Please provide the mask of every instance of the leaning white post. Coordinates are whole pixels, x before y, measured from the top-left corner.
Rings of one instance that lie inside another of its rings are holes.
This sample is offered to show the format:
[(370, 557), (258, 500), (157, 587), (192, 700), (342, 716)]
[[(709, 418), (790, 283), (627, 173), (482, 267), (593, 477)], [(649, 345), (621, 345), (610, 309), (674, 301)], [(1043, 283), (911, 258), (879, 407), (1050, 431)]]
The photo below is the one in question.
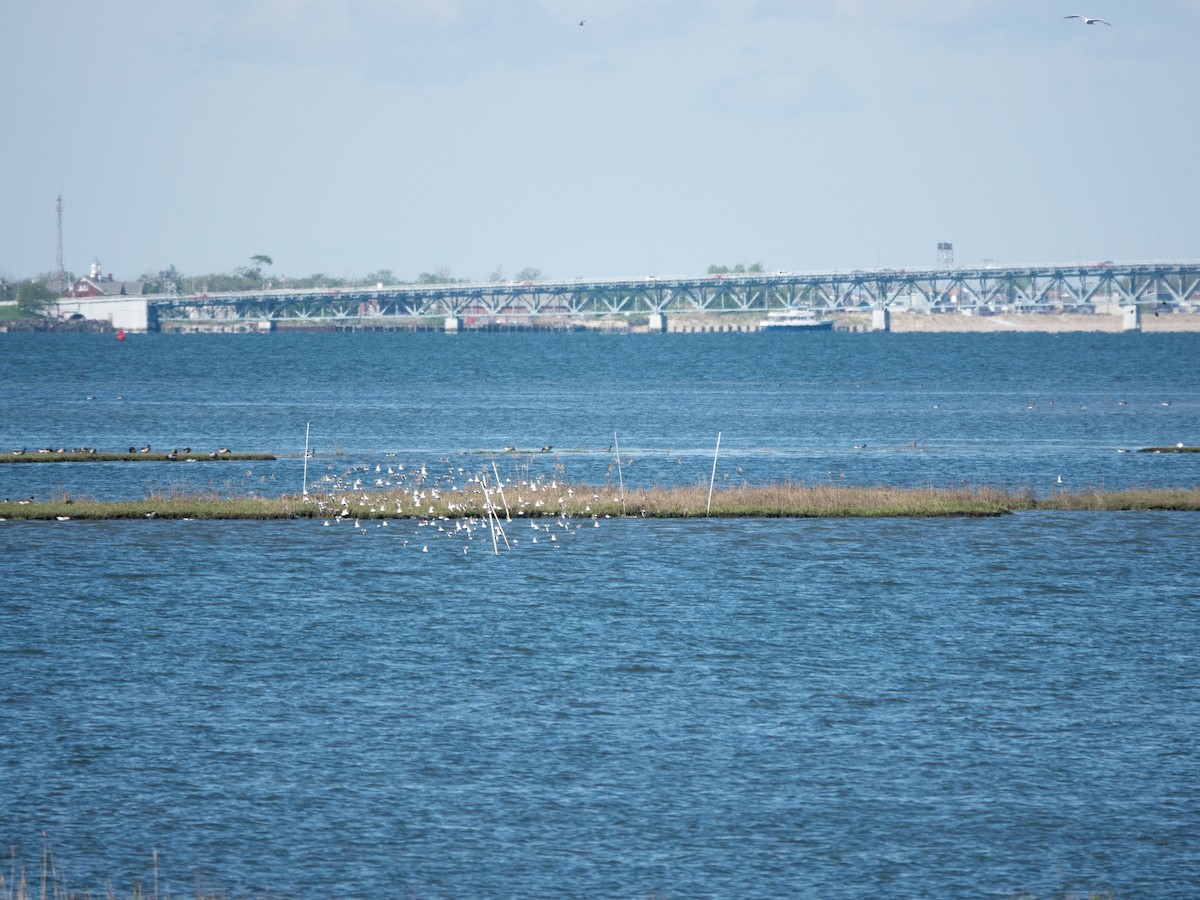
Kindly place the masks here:
[(616, 432), (614, 432), (614, 447), (616, 451), (616, 458), (618, 469), (620, 489), (620, 493), (622, 508), (622, 516), (626, 515), (624, 491), (623, 486), (623, 478), (621, 462), (621, 457)]
[(714, 454), (714, 460), (711, 479), (710, 477), (710, 488), (708, 496), (708, 502), (706, 510), (706, 518), (710, 514), (711, 508), (711, 501), (715, 479), (715, 475), (721, 438), (721, 431), (718, 435), (716, 447)]
[(310, 423), (306, 423), (306, 432), (304, 458), (303, 483), (302, 496), (308, 496), (307, 485), (307, 462), (309, 455), (309, 437)]

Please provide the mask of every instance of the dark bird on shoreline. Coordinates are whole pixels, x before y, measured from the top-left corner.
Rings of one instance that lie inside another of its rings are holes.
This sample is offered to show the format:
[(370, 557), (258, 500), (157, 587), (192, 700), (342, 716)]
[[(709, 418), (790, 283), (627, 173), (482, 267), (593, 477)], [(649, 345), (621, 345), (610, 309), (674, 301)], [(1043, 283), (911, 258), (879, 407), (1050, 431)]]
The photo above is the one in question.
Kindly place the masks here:
[(1099, 18), (1088, 17), (1078, 14), (1074, 14), (1063, 17), (1065, 19), (1081, 19), (1085, 25), (1091, 25), (1099, 23), (1111, 26), (1111, 23)]

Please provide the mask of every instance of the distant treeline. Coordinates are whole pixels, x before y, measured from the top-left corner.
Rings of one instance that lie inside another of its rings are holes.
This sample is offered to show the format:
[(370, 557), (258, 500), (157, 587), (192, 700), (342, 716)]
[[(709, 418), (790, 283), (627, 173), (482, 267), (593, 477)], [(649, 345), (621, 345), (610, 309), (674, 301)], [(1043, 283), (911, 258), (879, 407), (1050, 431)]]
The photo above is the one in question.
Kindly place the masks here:
[[(352, 288), (366, 285), (435, 284), (452, 284), (472, 282), (480, 279), (453, 276), (447, 266), (421, 272), (414, 277), (398, 276), (392, 269), (381, 269), (359, 276), (338, 277), (319, 272), (301, 277), (273, 271), (274, 264), (271, 256), (259, 254), (250, 258), (250, 263), (227, 272), (186, 275), (172, 265), (160, 270), (143, 272), (135, 278), (123, 277), (119, 280), (142, 282), (142, 292), (149, 294), (224, 292), (293, 287), (299, 289), (328, 288)], [(54, 300), (58, 295), (59, 276), (54, 272), (44, 272), (28, 278), (9, 278), (0, 273), (0, 300), (17, 300), (32, 310)], [(529, 282), (541, 280), (544, 274), (541, 269), (526, 266), (511, 277), (512, 281)], [(509, 280), (501, 266), (487, 275), (486, 281), (499, 282)], [(66, 271), (62, 275), (63, 284), (70, 286), (80, 277), (74, 272)]]
[[(182, 273), (173, 264), (162, 270), (144, 272), (136, 277), (121, 280), (141, 282), (145, 294), (189, 294), (285, 288), (309, 289), (404, 285), (454, 284), (477, 282), (478, 278), (454, 276), (447, 266), (418, 273), (415, 277), (398, 276), (392, 269), (383, 268), (360, 276), (339, 277), (320, 272), (299, 276), (274, 271), (274, 260), (264, 253), (251, 256), (248, 265), (236, 267), (230, 271), (190, 275)], [(22, 309), (34, 313), (57, 297), (59, 276), (54, 272), (44, 272), (29, 278), (10, 279), (0, 274), (0, 300), (19, 300)], [(545, 274), (540, 268), (526, 267), (508, 277), (499, 265), (482, 280), (496, 283), (508, 281), (526, 283), (544, 280)], [(707, 274), (760, 274), (765, 270), (761, 261), (749, 264), (739, 263), (735, 265), (710, 264)], [(69, 271), (62, 273), (63, 284), (72, 285), (80, 276)]]

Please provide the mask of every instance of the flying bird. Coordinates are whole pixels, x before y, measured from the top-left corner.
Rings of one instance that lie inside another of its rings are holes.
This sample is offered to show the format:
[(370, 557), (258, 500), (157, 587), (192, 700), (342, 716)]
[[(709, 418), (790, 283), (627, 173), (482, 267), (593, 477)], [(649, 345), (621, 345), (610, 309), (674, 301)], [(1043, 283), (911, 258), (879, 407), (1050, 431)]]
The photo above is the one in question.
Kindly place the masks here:
[(1099, 18), (1087, 17), (1077, 14), (1072, 14), (1063, 18), (1066, 19), (1081, 19), (1085, 25), (1091, 25), (1099, 23), (1111, 26), (1111, 23)]
[(578, 23), (579, 26), (585, 26), (587, 20), (581, 19)]

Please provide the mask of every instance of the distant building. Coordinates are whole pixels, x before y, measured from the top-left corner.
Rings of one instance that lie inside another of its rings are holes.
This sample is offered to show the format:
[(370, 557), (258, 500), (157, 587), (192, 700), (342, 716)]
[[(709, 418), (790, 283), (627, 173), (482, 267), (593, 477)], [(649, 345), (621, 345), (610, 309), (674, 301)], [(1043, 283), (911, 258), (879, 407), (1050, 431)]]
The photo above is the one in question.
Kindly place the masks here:
[(113, 327), (131, 331), (146, 331), (150, 329), (152, 317), (145, 282), (122, 282), (102, 275), (99, 262), (94, 262), (91, 267), (90, 276), (75, 281), (55, 303), (55, 313), (59, 319), (80, 318), (111, 322)]
[(144, 296), (146, 283), (142, 281), (131, 282), (115, 281), (111, 274), (103, 276), (99, 262), (94, 262), (91, 267), (90, 275), (79, 279), (69, 286), (63, 296), (73, 298), (111, 297), (118, 296)]

